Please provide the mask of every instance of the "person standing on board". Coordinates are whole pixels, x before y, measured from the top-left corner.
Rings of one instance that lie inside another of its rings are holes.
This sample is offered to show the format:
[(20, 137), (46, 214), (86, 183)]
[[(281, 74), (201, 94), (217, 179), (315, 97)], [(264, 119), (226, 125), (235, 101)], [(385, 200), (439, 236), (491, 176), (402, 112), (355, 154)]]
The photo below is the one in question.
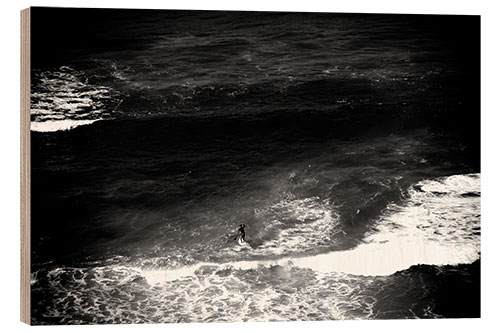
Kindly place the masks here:
[(238, 230), (238, 235), (233, 239), (240, 241), (240, 238), (244, 243), (245, 239), (245, 232), (244, 228), (247, 227), (243, 224), (240, 224), (240, 226)]

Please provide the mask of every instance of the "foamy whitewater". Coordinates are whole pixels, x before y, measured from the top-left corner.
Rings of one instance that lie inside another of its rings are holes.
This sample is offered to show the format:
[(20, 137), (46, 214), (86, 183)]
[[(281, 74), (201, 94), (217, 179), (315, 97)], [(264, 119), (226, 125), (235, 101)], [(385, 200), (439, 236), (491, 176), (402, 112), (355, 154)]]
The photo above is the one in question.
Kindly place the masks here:
[[(285, 257), (275, 260), (238, 260), (222, 263), (201, 262), (187, 267), (149, 269), (138, 266), (112, 264), (90, 268), (58, 268), (48, 272), (46, 277), (54, 288), (58, 289), (62, 298), (50, 306), (51, 316), (63, 316), (68, 305), (75, 311), (84, 314), (81, 320), (93, 322), (166, 322), (207, 321), (360, 319), (373, 317), (376, 296), (384, 277), (417, 265), (455, 265), (472, 263), (480, 257), (480, 174), (467, 174), (422, 181), (410, 188), (406, 199), (400, 205), (389, 205), (361, 244), (353, 249), (302, 257)], [(319, 222), (324, 216), (307, 200), (295, 210), (303, 217), (314, 215)], [(266, 244), (255, 251), (274, 253), (273, 245)], [(419, 317), (437, 317), (429, 306)], [(234, 250), (241, 254), (252, 249), (247, 245), (239, 248), (237, 244)], [(38, 277), (35, 273), (31, 283), (36, 285)], [(80, 321), (71, 319), (74, 324)]]
[[(436, 180), (428, 180), (420, 182), (409, 191), (409, 197), (403, 205), (390, 205), (363, 243), (352, 250), (332, 252), (308, 257), (292, 258), (282, 258), (278, 260), (256, 261), (240, 261), (223, 264), (221, 269), (255, 269), (262, 265), (267, 267), (275, 265), (285, 266), (290, 265), (323, 273), (342, 273), (371, 276), (389, 275), (417, 264), (436, 265), (454, 265), (475, 262), (480, 254), (480, 174), (458, 175)], [(193, 275), (201, 267), (210, 263), (200, 263), (193, 266), (170, 270), (140, 270), (141, 274), (152, 284), (175, 280), (185, 276)], [(320, 236), (325, 231), (313, 225), (305, 228), (313, 227)], [(288, 233), (283, 231), (277, 241), (287, 239)], [(273, 246), (265, 250), (273, 252)], [(312, 210), (309, 214), (318, 214)], [(246, 250), (253, 251), (247, 245)]]
[[(470, 16), (380, 15), (195, 11), (160, 11), (32, 8), (31, 143), (32, 324), (138, 323), (236, 321), (480, 317), (480, 191), (479, 18)], [(239, 224), (246, 224), (246, 244), (242, 247), (234, 241)]]
[(113, 110), (120, 103), (119, 94), (108, 87), (91, 84), (87, 80), (84, 73), (67, 66), (62, 66), (56, 71), (35, 73), (34, 79), (36, 83), (31, 94), (31, 130), (38, 132), (47, 132), (66, 131), (84, 125), (89, 125), (99, 120), (106, 119)]

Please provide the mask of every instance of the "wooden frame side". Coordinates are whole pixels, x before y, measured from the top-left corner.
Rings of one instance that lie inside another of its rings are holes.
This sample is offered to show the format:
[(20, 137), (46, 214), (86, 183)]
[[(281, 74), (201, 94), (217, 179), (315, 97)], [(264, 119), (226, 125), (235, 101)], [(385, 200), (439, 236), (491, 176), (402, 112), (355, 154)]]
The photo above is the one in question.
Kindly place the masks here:
[(30, 258), (31, 249), (30, 224), (30, 203), (31, 205), (30, 192), (30, 87), (30, 31), (31, 14), (30, 7), (21, 11), (21, 98), (20, 102), (21, 110), (21, 117), (20, 121), (21, 125), (20, 134), (21, 138), (21, 173), (20, 177), (21, 187), (20, 191), (21, 197), (20, 218), (21, 216), (21, 264), (20, 281), (21, 285), (20, 320), (27, 324), (31, 324), (31, 308), (30, 303), (31, 299), (30, 280), (31, 263)]

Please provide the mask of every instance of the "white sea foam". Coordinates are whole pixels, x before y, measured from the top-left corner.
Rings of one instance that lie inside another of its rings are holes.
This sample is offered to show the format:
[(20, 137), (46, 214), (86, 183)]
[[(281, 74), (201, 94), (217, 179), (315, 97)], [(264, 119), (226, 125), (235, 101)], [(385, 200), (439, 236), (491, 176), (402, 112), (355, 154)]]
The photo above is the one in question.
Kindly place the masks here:
[[(299, 200), (284, 200), (271, 207), (276, 212), (275, 216), (284, 219), (296, 221), (294, 227), (283, 228), (276, 238), (267, 241), (262, 245), (263, 253), (268, 254), (270, 249), (274, 249), (272, 253), (277, 254), (301, 251), (305, 251), (316, 248), (320, 246), (328, 244), (332, 230), (338, 223), (338, 216), (334, 215), (328, 202), (323, 202), (316, 197)], [(274, 223), (280, 223), (280, 221), (274, 221)]]
[(273, 233), (272, 239), (266, 239), (259, 245), (252, 247), (249, 246), (241, 248), (236, 251), (232, 248), (227, 248), (219, 252), (220, 256), (225, 258), (237, 256), (239, 259), (243, 255), (261, 256), (282, 255), (289, 255), (314, 250), (320, 247), (326, 247), (330, 242), (330, 238), (339, 222), (338, 217), (332, 210), (332, 206), (328, 200), (322, 200), (318, 197), (312, 197), (303, 199), (299, 199), (291, 197), (286, 197), (269, 206), (255, 212), (256, 216), (260, 219), (266, 222), (262, 230), (256, 235), (265, 234), (268, 232)]
[(38, 132), (50, 132), (70, 130), (79, 126), (91, 124), (99, 120), (100, 119), (88, 120), (77, 120), (66, 119), (62, 120), (54, 120), (39, 122), (31, 122), (31, 130)]
[(63, 65), (59, 70), (37, 73), (37, 84), (33, 86), (31, 97), (31, 130), (41, 132), (49, 132), (69, 130), (79, 126), (91, 124), (96, 121), (101, 120), (109, 116), (110, 111), (119, 104), (118, 93), (107, 87), (95, 85), (87, 82), (85, 78), (85, 73)]
[[(479, 257), (479, 211), (480, 175), (455, 176), (434, 180), (425, 180), (411, 188), (407, 199), (402, 205), (389, 205), (371, 231), (367, 233), (364, 243), (352, 249), (299, 258), (287, 257), (275, 260), (234, 261), (221, 264), (209, 262), (173, 269), (143, 269), (118, 263), (100, 266), (79, 268), (59, 267), (48, 272), (46, 277), (51, 287), (37, 285), (46, 278), (32, 275), (32, 287), (38, 295), (50, 289), (52, 303), (44, 304), (42, 317), (34, 315), (42, 322), (47, 318), (65, 318), (65, 323), (132, 323), (242, 321), (363, 319), (377, 317), (376, 301), (383, 301), (378, 294), (387, 282), (376, 277), (388, 275), (416, 264), (430, 264), (437, 265), (471, 263)], [(299, 227), (301, 223), (315, 223), (325, 216), (322, 206), (316, 197), (305, 201), (291, 199), (278, 204), (279, 213), (288, 212), (291, 220), (296, 220)], [(392, 319), (416, 316), (412, 310), (396, 305), (390, 307)], [(436, 316), (430, 303), (418, 316), (427, 318)], [(414, 292), (425, 293), (425, 280), (420, 286), (417, 281)], [(70, 315), (75, 313), (85, 314), (77, 317)]]
[[(480, 224), (480, 174), (458, 175), (435, 180), (424, 180), (409, 191), (409, 197), (403, 205), (389, 205), (383, 215), (366, 238), (364, 243), (353, 249), (297, 258), (292, 257), (275, 260), (235, 261), (223, 264), (219, 267), (246, 270), (255, 269), (261, 266), (269, 267), (275, 265), (291, 265), (324, 273), (344, 273), (356, 275), (373, 276), (389, 275), (417, 264), (444, 265), (454, 265), (462, 263), (471, 263), (480, 257), (480, 238), (479, 234)], [(162, 283), (193, 275), (197, 270), (212, 263), (199, 263), (195, 265), (174, 269), (139, 269), (140, 273), (145, 277), (150, 284)]]

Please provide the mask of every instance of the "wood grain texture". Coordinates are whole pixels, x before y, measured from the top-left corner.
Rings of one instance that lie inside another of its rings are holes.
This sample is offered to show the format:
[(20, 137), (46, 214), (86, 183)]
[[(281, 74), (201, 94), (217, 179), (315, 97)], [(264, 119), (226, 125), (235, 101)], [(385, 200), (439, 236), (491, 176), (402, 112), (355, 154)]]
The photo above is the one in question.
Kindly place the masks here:
[(20, 213), (21, 221), (21, 270), (20, 275), (21, 289), (20, 294), (21, 298), (20, 307), (20, 311), (21, 321), (27, 324), (31, 323), (30, 308), (30, 207), (30, 34), (30, 27), (31, 15), (29, 8), (21, 11), (21, 104), (21, 117), (20, 121), (21, 125), (21, 173), (20, 177), (21, 185), (21, 209)]

